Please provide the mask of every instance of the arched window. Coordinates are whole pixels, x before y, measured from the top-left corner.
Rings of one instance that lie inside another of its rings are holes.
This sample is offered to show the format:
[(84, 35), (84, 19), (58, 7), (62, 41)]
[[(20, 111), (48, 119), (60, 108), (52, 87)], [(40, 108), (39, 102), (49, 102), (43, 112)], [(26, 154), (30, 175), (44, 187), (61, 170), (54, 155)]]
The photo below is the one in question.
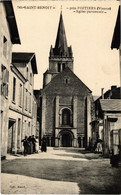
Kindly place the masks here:
[(66, 109), (63, 109), (62, 114), (62, 125), (70, 125), (70, 110)]

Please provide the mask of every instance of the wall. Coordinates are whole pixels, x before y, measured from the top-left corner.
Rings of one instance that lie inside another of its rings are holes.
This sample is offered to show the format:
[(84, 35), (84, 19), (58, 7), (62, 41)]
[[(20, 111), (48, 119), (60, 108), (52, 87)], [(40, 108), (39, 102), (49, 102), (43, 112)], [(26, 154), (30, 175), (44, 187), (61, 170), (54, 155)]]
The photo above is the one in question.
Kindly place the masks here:
[[(0, 28), (0, 51), (1, 67), (1, 69), (3, 64), (9, 72), (10, 70), (11, 58), (12, 44), (10, 38), (10, 34), (7, 21), (6, 18), (6, 13), (4, 7), (2, 3), (0, 3), (0, 13), (1, 17)], [(10, 89), (9, 88), (10, 83), (9, 82), (9, 78), (7, 82), (8, 86), (8, 96), (4, 97), (6, 96), (2, 95), (2, 90), (1, 93), (1, 109), (2, 115), (1, 132), (1, 155), (4, 156), (6, 154), (7, 150), (7, 140), (8, 122), (8, 102)], [(6, 58), (3, 54), (3, 45), (4, 37), (5, 37), (7, 41), (6, 56)], [(2, 83), (3, 83), (3, 79), (1, 78)], [(2, 73), (1, 71), (1, 75), (2, 77)]]

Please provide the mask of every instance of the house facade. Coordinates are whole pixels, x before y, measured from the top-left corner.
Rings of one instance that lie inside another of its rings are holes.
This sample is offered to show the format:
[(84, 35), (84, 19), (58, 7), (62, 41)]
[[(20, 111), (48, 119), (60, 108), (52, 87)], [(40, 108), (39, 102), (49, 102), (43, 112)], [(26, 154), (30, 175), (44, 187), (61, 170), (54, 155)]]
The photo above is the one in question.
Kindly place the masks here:
[[(8, 141), (13, 143), (12, 139), (13, 140), (15, 141), (15, 145), (11, 146), (11, 150), (10, 151), (17, 153), (17, 152), (21, 152), (23, 147), (22, 146), (21, 140), (25, 138), (25, 136), (37, 135), (36, 134), (36, 130), (37, 110), (37, 103), (33, 93), (34, 83), (34, 74), (37, 74), (37, 70), (35, 54), (33, 53), (12, 53), (12, 62), (13, 66), (11, 68), (13, 73), (11, 75), (11, 91), (9, 113), (9, 123), (14, 125), (9, 127), (8, 133), (9, 132), (10, 134), (8, 139), (10, 140)], [(11, 128), (15, 129), (12, 131), (9, 129)], [(15, 136), (14, 134), (13, 132), (15, 132)], [(8, 151), (9, 153), (9, 149), (8, 147)]]
[(0, 25), (0, 41), (1, 41), (0, 45), (0, 49), (1, 69), (1, 113), (1, 155), (4, 156), (6, 155), (7, 151), (7, 147), (8, 127), (8, 119), (9, 106), (10, 86), (10, 82), (9, 77), (10, 79), (10, 74), (11, 68), (10, 70), (12, 55), (12, 45), (15, 44), (20, 44), (20, 39), (17, 27), (17, 25), (16, 21), (12, 4), (10, 1), (5, 1), (7, 2), (1, 2), (0, 5), (1, 20)]
[(73, 60), (74, 62), (73, 54), (71, 46), (68, 48), (65, 30), (63, 21), (62, 12), (60, 18), (55, 46), (53, 49), (52, 45), (50, 49), (49, 64), (49, 69), (44, 73), (43, 78), (43, 88), (40, 92), (39, 98), (40, 106), (39, 104), (40, 112), (41, 138), (46, 137), (48, 146), (65, 147), (79, 147), (84, 148), (88, 146), (91, 133), (89, 122), (90, 123), (92, 119), (92, 108), (93, 100), (91, 90), (74, 74), (73, 69)]
[(33, 93), (34, 83), (34, 74), (37, 74), (37, 69), (36, 58), (34, 53), (12, 53), (12, 44), (20, 44), (20, 40), (13, 8), (11, 1), (0, 2), (0, 10), (2, 18), (1, 23), (0, 33), (1, 39), (0, 57), (1, 61), (1, 102), (1, 157), (5, 157), (7, 153), (15, 153), (23, 151), (23, 146), (21, 140), (26, 136), (35, 135), (39, 135), (36, 131), (37, 115), (37, 104), (36, 99)]
[(98, 140), (102, 140), (103, 144), (103, 154), (108, 156), (111, 152), (114, 147), (114, 144), (118, 151), (118, 146), (121, 145), (121, 134), (120, 136), (121, 128), (121, 106), (120, 91), (120, 87), (115, 86), (111, 86), (111, 89), (107, 91), (95, 101), (95, 120), (94, 120), (90, 123), (91, 125), (91, 147), (94, 148), (95, 142), (96, 144)]
[(121, 146), (121, 100), (119, 99), (103, 99), (105, 100), (100, 100), (101, 111), (102, 115), (103, 127), (103, 146), (103, 153), (104, 155), (108, 155), (112, 153), (112, 150), (114, 154), (119, 154), (119, 146)]

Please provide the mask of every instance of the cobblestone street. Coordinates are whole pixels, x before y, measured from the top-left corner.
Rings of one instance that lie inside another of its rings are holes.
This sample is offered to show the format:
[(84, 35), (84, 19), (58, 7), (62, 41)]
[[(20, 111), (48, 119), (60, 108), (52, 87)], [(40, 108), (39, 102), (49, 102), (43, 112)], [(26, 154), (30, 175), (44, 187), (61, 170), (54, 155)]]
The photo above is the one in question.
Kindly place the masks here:
[(1, 183), (1, 190), (2, 194), (63, 194), (121, 194), (121, 188), (120, 184), (121, 178), (121, 167), (117, 168), (112, 168), (110, 164), (110, 160), (107, 158), (102, 158), (101, 155), (87, 152), (79, 149), (69, 148), (48, 148), (47, 153), (42, 153), (41, 151), (37, 154), (27, 155), (29, 156), (15, 155), (17, 156), (8, 155), (6, 159), (2, 161), (1, 166), (1, 173), (2, 171), (1, 178), (2, 182)]

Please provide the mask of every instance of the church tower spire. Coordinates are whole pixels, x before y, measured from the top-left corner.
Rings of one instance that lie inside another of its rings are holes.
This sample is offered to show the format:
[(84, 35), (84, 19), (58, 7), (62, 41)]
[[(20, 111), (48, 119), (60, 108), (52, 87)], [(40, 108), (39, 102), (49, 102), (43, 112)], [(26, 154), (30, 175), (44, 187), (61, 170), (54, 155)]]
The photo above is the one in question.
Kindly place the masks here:
[(62, 13), (61, 11), (60, 18), (58, 29), (56, 40), (54, 51), (55, 55), (64, 56), (66, 56), (64, 57), (68, 56), (68, 49), (66, 36), (63, 20)]
[(55, 43), (55, 47), (53, 49), (52, 44), (50, 48), (49, 65), (49, 70), (44, 73), (44, 75), (43, 86), (47, 85), (52, 79), (54, 76), (61, 72), (67, 67), (69, 67), (73, 72), (73, 54), (71, 46), (69, 47), (68, 48), (67, 42), (65, 29), (63, 20), (62, 11), (60, 14), (60, 18), (58, 28), (57, 35)]

